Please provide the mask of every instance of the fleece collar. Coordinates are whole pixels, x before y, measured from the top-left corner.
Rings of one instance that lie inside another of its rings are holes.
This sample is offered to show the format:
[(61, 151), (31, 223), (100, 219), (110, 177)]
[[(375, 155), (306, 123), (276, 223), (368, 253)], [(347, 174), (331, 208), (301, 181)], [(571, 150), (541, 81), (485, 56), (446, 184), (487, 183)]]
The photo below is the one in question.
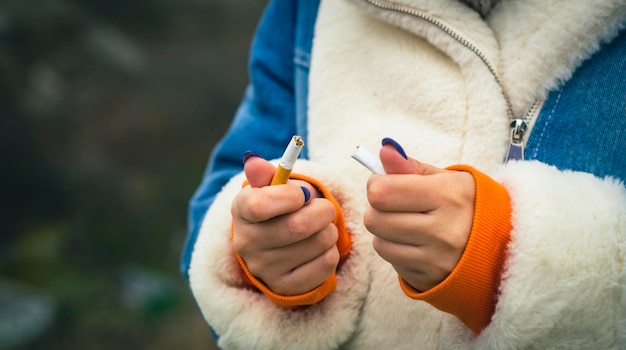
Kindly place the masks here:
[(485, 20), (469, 5), (457, 0), (350, 0), (369, 13), (385, 21), (425, 38), (446, 53), (459, 48), (450, 45), (445, 37), (450, 35), (442, 30), (434, 31), (418, 24), (424, 20), (413, 15), (389, 10), (393, 6), (423, 14), (438, 21), (460, 35), (465, 40), (479, 48), (487, 60), (491, 63), (503, 90), (508, 97), (514, 115), (523, 115), (536, 98), (542, 99), (569, 78), (576, 68), (596, 51), (601, 43), (612, 39), (626, 22), (626, 2), (622, 0), (585, 1), (579, 0), (503, 0), (497, 3)]

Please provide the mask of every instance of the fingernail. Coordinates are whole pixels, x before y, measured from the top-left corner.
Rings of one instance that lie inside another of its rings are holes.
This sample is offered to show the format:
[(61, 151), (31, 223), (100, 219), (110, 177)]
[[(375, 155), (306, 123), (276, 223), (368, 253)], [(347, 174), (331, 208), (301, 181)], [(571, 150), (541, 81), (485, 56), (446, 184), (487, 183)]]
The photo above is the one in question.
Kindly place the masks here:
[(408, 159), (408, 158), (405, 152), (401, 146), (394, 140), (390, 138), (386, 137), (387, 138), (383, 138), (382, 143), (383, 146), (388, 144), (394, 147), (396, 150), (403, 158)]
[(252, 157), (259, 157), (261, 156), (252, 151), (248, 150), (249, 151), (244, 152), (243, 157), (243, 163), (245, 164), (248, 159)]
[(304, 186), (301, 186), (301, 188), (303, 192), (305, 198), (304, 199), (304, 203), (307, 203), (309, 200), (311, 196), (309, 189)]

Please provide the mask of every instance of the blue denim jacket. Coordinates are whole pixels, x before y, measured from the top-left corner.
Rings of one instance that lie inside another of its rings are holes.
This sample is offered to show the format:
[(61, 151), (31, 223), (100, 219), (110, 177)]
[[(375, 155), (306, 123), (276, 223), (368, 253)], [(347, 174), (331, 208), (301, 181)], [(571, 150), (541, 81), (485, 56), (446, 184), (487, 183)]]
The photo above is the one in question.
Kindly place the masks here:
[[(270, 2), (258, 27), (252, 43), (250, 62), (250, 83), (228, 131), (212, 152), (207, 169), (200, 185), (190, 201), (188, 219), (188, 234), (182, 254), (181, 270), (186, 279), (194, 245), (204, 216), (215, 196), (231, 177), (243, 170), (242, 156), (245, 151), (252, 150), (267, 159), (275, 159), (280, 157), (288, 140), (296, 133), (307, 140), (306, 118), (308, 87), (308, 76), (314, 26), (320, 0), (289, 0)], [(305, 147), (300, 156), (307, 159)]]
[[(252, 46), (250, 64), (251, 82), (229, 130), (213, 151), (205, 176), (190, 203), (188, 224), (189, 230), (182, 257), (181, 269), (186, 279), (191, 256), (201, 223), (216, 194), (231, 177), (242, 170), (242, 154), (247, 150), (253, 150), (269, 160), (280, 157), (285, 146), (284, 142), (294, 134), (302, 135), (306, 140), (306, 118), (308, 87), (308, 76), (314, 24), (319, 4), (319, 0), (283, 0), (270, 3), (258, 28)], [(588, 172), (600, 177), (610, 176), (626, 181), (626, 158), (622, 153), (626, 146), (626, 76), (626, 31), (623, 30), (617, 38), (606, 44), (577, 70), (571, 79), (558, 90), (550, 94), (538, 116), (526, 146), (526, 159), (538, 160), (562, 169)], [(306, 158), (306, 150), (302, 156)]]
[(570, 80), (558, 90), (552, 92), (544, 104), (530, 135), (525, 151), (526, 159), (535, 159), (554, 166), (560, 169), (588, 172), (600, 177), (610, 176), (626, 181), (626, 95), (626, 31), (622, 30), (618, 37), (610, 43), (604, 44), (599, 51), (577, 69)]

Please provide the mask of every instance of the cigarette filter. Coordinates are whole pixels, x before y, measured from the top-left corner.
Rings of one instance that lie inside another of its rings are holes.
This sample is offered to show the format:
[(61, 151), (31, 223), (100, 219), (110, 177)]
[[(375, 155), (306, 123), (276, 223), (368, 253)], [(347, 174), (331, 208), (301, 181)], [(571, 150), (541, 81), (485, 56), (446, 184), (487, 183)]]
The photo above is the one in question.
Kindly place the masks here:
[(383, 166), (379, 159), (372, 154), (368, 149), (363, 146), (359, 145), (355, 151), (352, 155), (352, 157), (363, 165), (371, 171), (376, 174), (386, 174), (384, 170)]
[(300, 136), (294, 135), (285, 150), (280, 160), (273, 178), (270, 185), (274, 185), (283, 184), (287, 183), (290, 174), (303, 146), (304, 146), (304, 142)]

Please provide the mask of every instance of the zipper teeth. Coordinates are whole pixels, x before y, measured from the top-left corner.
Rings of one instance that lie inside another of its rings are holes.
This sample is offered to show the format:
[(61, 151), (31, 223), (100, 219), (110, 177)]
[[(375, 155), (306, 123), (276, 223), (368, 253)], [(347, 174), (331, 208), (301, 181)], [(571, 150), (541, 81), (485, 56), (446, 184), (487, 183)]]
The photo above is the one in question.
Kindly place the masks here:
[(525, 116), (523, 120), (524, 122), (528, 123), (536, 116), (538, 111), (538, 107), (542, 104), (542, 100), (538, 99), (535, 99), (533, 103)]
[[(502, 91), (502, 85), (498, 75), (494, 67), (491, 63), (478, 47), (470, 41), (462, 36), (445, 23), (433, 17), (406, 6), (374, 0), (364, 0), (377, 8), (381, 9), (405, 14), (422, 19), (431, 23), (443, 31), (455, 40), (470, 50), (480, 58), (494, 78), (500, 89), (503, 97), (507, 106), (507, 114), (510, 120), (514, 119), (512, 111), (512, 107), (508, 95)], [(536, 102), (531, 109), (535, 108)], [(527, 117), (532, 114), (530, 112)]]

